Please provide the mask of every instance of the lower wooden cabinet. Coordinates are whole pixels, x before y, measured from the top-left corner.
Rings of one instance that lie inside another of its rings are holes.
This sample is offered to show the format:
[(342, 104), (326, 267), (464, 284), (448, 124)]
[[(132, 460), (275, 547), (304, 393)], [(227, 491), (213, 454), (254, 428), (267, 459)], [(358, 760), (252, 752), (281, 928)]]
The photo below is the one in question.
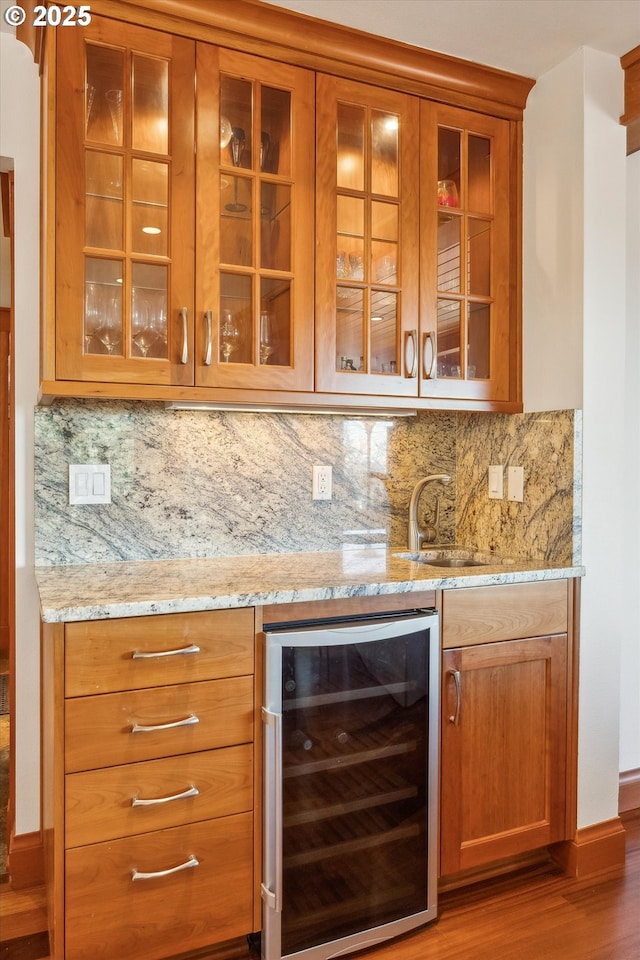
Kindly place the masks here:
[(51, 960), (113, 960), (125, 957), (160, 960), (254, 932), (260, 903), (256, 893), (260, 831), (254, 777), (255, 743), (254, 610), (242, 609), (43, 626), (43, 821), (50, 923)]
[[(565, 580), (546, 583), (473, 588), (443, 596), (443, 637), (441, 727), (441, 877), (445, 877), (541, 848), (567, 838), (568, 800), (568, 748), (570, 691), (569, 585)], [(558, 630), (543, 636), (520, 636), (543, 627)], [(511, 631), (518, 639), (501, 639)]]

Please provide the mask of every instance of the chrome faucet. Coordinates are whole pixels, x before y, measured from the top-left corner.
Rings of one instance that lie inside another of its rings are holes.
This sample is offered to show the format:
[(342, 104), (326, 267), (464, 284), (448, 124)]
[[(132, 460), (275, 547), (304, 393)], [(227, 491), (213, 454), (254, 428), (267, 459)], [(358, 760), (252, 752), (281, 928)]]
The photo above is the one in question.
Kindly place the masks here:
[(438, 497), (436, 497), (432, 523), (423, 529), (418, 522), (418, 505), (421, 494), (428, 483), (433, 482), (439, 482), (445, 485), (451, 483), (451, 477), (447, 474), (439, 474), (425, 477), (417, 482), (412, 492), (409, 507), (408, 544), (408, 549), (413, 552), (419, 551), (425, 543), (435, 543), (438, 537), (439, 517), (440, 511)]

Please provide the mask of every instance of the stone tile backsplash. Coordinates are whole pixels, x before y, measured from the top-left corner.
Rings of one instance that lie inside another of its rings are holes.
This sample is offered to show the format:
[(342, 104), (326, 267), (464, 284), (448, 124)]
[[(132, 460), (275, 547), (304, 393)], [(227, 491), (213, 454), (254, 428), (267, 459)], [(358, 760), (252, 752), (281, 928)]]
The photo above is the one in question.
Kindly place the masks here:
[[(407, 507), (414, 483), (428, 473), (450, 472), (455, 483), (436, 489), (441, 499), (441, 541), (462, 543), (561, 562), (574, 557), (577, 522), (574, 509), (575, 421), (574, 412), (518, 416), (424, 412), (410, 418), (174, 411), (156, 403), (71, 400), (36, 409), (36, 561), (37, 565), (199, 557), (339, 549), (350, 545), (378, 543), (405, 548), (407, 533)], [(69, 463), (110, 463), (113, 502), (108, 505), (68, 505), (68, 467)], [(525, 466), (525, 504), (487, 500), (486, 467), (495, 462)], [(333, 501), (311, 500), (311, 474), (314, 463), (333, 466)], [(431, 514), (436, 488), (426, 490), (421, 501), (421, 514)]]

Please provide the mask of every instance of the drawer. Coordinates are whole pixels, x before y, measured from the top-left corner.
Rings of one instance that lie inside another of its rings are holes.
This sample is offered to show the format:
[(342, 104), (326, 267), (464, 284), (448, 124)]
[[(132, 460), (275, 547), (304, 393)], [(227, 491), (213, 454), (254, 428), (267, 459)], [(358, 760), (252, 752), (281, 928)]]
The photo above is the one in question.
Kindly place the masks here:
[[(253, 677), (234, 678), (77, 698), (65, 701), (65, 772), (68, 773), (194, 752), (253, 741)], [(188, 722), (194, 716), (198, 722)], [(136, 725), (145, 729), (135, 730)]]
[(238, 609), (71, 623), (65, 627), (65, 696), (69, 697), (251, 674), (254, 668), (254, 608)]
[(444, 648), (449, 648), (481, 643), (550, 635), (568, 632), (568, 580), (558, 580), (466, 588), (442, 592), (442, 644)]
[[(242, 936), (252, 930), (252, 891), (253, 853), (252, 815), (246, 814), (201, 822), (158, 832), (69, 850), (65, 855), (65, 960), (105, 960), (117, 957), (151, 960), (201, 948), (211, 943)], [(133, 871), (158, 874), (188, 862), (194, 856), (199, 865), (164, 876), (133, 880)]]
[[(227, 748), (67, 775), (65, 779), (65, 848), (84, 845), (249, 811), (253, 805), (253, 749), (250, 743)], [(187, 795), (195, 789), (198, 795)]]

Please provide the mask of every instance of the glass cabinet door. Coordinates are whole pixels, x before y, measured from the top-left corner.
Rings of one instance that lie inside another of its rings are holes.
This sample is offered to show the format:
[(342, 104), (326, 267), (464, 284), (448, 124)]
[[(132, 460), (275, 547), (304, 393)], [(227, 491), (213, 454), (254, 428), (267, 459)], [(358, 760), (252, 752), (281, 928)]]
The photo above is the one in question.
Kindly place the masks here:
[(322, 75), (317, 77), (317, 248), (316, 337), (318, 389), (360, 394), (417, 395), (418, 307), (418, 160), (419, 140), (418, 101), (414, 98)]
[(203, 385), (250, 389), (313, 389), (313, 80), (310, 72), (199, 43), (197, 51), (197, 113), (198, 135), (197, 174), (197, 212), (196, 383)]
[(508, 155), (508, 122), (423, 102), (421, 106), (422, 142), (421, 204), (424, 229), (422, 310), (421, 395), (478, 399), (508, 399), (510, 262), (509, 226), (510, 186)]
[(188, 77), (194, 70), (194, 46), (190, 41), (94, 18), (90, 27), (58, 32), (57, 57), (66, 67), (58, 70), (57, 230), (56, 377), (66, 379), (147, 383), (189, 383), (193, 381), (193, 336), (189, 326), (193, 294), (193, 95), (189, 101)]

